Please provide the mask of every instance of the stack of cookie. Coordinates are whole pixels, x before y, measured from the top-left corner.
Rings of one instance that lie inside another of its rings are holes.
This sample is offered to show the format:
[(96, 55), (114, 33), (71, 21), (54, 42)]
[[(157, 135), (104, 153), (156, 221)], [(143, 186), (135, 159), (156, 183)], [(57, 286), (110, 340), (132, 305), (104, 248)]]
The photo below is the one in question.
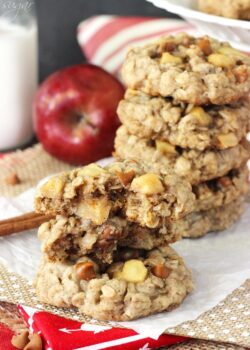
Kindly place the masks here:
[(198, 9), (201, 11), (206, 13), (229, 18), (246, 20), (250, 20), (250, 1), (248, 0), (239, 0), (235, 1), (221, 0), (217, 2), (213, 0), (198, 0)]
[(118, 113), (123, 124), (118, 130), (115, 145), (115, 154), (118, 159), (138, 158), (143, 160), (151, 171), (162, 172), (172, 170), (190, 183), (198, 203), (203, 197), (202, 206), (196, 205), (196, 211), (190, 214), (184, 221), (187, 228), (183, 233), (184, 236), (195, 237), (200, 236), (212, 230), (221, 230), (231, 225), (241, 215), (244, 196), (248, 190), (247, 178), (248, 172), (246, 163), (250, 154), (250, 148), (245, 136), (250, 128), (250, 119), (249, 114), (250, 104), (248, 95), (250, 90), (250, 57), (234, 49), (228, 43), (222, 43), (208, 37), (194, 38), (184, 34), (165, 37), (144, 47), (130, 50), (123, 67), (123, 77), (129, 88), (119, 106)]
[[(168, 245), (181, 238), (180, 229), (171, 222), (180, 221), (191, 213), (197, 203), (190, 184), (174, 174), (162, 174), (147, 173), (141, 164), (132, 160), (112, 164), (104, 168), (94, 164), (53, 177), (38, 190), (35, 202), (36, 211), (56, 217), (40, 227), (38, 234), (42, 242), (43, 258), (34, 284), (39, 298), (43, 302), (62, 307), (76, 306), (80, 312), (100, 320), (129, 320), (170, 309), (179, 305), (192, 289), (191, 274), (181, 258)], [(202, 199), (198, 205), (203, 205)]]

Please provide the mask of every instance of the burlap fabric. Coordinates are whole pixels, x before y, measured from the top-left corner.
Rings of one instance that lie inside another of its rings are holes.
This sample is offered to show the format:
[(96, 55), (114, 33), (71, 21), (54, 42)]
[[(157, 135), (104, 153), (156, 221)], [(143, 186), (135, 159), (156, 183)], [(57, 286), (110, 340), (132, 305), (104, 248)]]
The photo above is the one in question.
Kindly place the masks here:
[[(245, 347), (250, 347), (250, 279), (245, 284), (236, 290), (218, 305), (209, 311), (203, 314), (194, 321), (186, 322), (172, 329), (167, 329), (166, 332), (170, 334), (177, 334), (207, 341), (191, 341), (184, 344), (172, 346), (171, 349), (207, 350), (222, 349), (239, 350)], [(42, 146), (38, 144), (31, 148), (24, 151), (19, 151), (6, 157), (0, 161), (0, 195), (9, 196), (14, 196), (33, 186), (42, 178), (50, 174), (70, 169), (70, 166), (57, 160), (49, 155), (43, 150)], [(40, 304), (30, 284), (21, 276), (8, 272), (5, 267), (0, 265), (0, 300), (16, 304), (19, 303), (57, 314), (65, 317), (87, 322), (92, 322), (89, 318), (79, 314), (73, 309), (62, 309)], [(13, 329), (23, 326), (18, 315), (15, 320), (10, 320), (10, 308), (9, 304), (0, 303), (0, 322), (6, 323)], [(17, 174), (22, 183), (15, 185), (10, 185), (6, 183), (6, 178), (13, 173)], [(219, 344), (218, 342), (230, 343), (235, 345)], [(15, 316), (19, 313), (16, 311)]]
[[(72, 167), (65, 163), (60, 161), (53, 157), (43, 150), (41, 144), (38, 144), (33, 147), (27, 149), (24, 151), (18, 151), (6, 156), (2, 159), (0, 159), (0, 196), (15, 196), (19, 194), (33, 186), (37, 184), (38, 181), (47, 176), (51, 174), (71, 169)], [(12, 185), (8, 184), (8, 176), (16, 174), (20, 180), (20, 184)]]
[(220, 343), (208, 341), (198, 340), (190, 340), (190, 341), (176, 345), (174, 345), (167, 348), (170, 350), (242, 350), (246, 349), (245, 347), (233, 345), (234, 344), (224, 343)]

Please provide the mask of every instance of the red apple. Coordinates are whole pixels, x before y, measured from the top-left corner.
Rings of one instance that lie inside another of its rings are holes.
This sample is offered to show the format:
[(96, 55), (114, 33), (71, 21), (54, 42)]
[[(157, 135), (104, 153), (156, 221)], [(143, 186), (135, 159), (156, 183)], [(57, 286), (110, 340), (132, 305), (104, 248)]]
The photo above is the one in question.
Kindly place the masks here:
[(69, 163), (77, 165), (83, 165), (97, 160), (110, 155), (113, 149), (114, 141), (116, 130), (120, 124), (116, 111), (119, 102), (122, 98), (124, 94), (124, 89), (120, 82), (110, 74), (99, 67), (88, 64), (79, 64), (61, 70), (55, 73), (45, 80), (39, 88), (34, 100), (33, 111), (33, 116), (35, 128), (38, 138), (49, 153), (58, 158)]

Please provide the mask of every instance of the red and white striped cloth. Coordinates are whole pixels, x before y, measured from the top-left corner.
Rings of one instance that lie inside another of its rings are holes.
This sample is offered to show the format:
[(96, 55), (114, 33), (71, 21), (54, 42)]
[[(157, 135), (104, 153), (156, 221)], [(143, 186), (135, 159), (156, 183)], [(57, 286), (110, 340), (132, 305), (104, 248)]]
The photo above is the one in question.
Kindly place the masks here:
[(78, 42), (88, 61), (94, 64), (98, 65), (114, 74), (118, 73), (125, 58), (128, 48), (135, 45), (143, 45), (153, 39), (163, 35), (186, 31), (192, 34), (197, 34), (196, 30), (192, 25), (180, 20), (160, 18), (144, 17), (122, 17), (102, 15), (93, 17), (80, 23), (78, 27), (77, 36)]

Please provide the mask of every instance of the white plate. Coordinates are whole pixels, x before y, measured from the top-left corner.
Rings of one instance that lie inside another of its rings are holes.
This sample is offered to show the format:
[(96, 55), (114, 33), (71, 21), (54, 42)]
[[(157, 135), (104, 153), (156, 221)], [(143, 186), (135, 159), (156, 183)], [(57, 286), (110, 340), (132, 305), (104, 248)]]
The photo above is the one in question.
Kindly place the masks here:
[(250, 52), (250, 21), (239, 20), (221, 17), (208, 14), (198, 11), (197, 6), (197, 0), (145, 0), (162, 9), (180, 16), (189, 22), (195, 25), (201, 34), (206, 34), (224, 41), (228, 41), (235, 47), (241, 50), (248, 51)]

